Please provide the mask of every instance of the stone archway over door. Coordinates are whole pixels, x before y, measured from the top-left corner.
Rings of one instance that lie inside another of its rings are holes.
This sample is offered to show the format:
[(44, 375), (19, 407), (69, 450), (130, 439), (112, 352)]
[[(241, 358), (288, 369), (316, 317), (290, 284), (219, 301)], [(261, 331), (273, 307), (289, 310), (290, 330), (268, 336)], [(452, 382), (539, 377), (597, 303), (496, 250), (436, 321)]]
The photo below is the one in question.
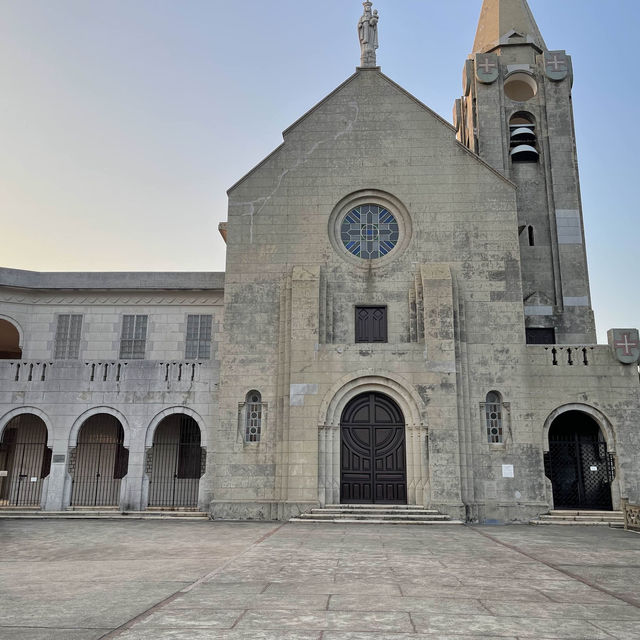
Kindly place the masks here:
[(549, 431), (549, 450), (545, 457), (546, 474), (552, 482), (554, 505), (556, 509), (589, 509), (612, 510), (611, 484), (614, 478), (614, 462), (607, 449), (607, 443), (597, 422), (587, 414), (581, 411), (568, 411), (555, 418)]
[(407, 504), (405, 425), (403, 414), (395, 402), (385, 395), (375, 392), (366, 392), (350, 401), (343, 411), (340, 426), (341, 436), (340, 493), (341, 503), (360, 503)]

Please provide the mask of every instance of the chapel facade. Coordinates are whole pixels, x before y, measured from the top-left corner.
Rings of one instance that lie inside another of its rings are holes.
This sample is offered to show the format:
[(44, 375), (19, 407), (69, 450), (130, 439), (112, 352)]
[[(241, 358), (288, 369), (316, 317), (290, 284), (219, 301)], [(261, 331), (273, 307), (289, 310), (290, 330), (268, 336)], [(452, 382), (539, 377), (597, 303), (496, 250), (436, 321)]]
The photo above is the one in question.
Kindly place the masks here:
[(378, 15), (367, 1), (357, 28), (363, 56), (355, 73), (283, 133), (283, 144), (229, 190), (228, 221), (220, 225), (227, 244), (226, 273), (37, 273), (0, 268), (0, 505), (48, 509), (108, 507), (126, 510), (189, 508), (209, 511), (214, 519), (286, 519), (319, 505), (361, 503), (424, 505), (457, 518), (483, 522), (526, 521), (553, 508), (614, 510), (624, 498), (640, 503), (640, 427), (639, 340), (636, 328), (611, 329), (607, 345), (597, 345), (589, 288), (571, 100), (572, 66), (566, 51), (548, 49), (525, 0), (484, 0), (473, 50), (463, 66), (463, 96), (454, 103), (453, 126), (383, 74), (377, 65)]

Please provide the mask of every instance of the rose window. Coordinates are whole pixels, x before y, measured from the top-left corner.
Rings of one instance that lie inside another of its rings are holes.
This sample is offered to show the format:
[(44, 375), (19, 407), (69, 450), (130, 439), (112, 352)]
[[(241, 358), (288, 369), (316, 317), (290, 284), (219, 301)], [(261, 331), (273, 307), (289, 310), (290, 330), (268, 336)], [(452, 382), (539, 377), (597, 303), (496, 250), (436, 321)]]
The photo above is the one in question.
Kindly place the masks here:
[(341, 240), (348, 251), (352, 254), (363, 259), (376, 259), (386, 255), (397, 245), (399, 234), (398, 221), (386, 208), (373, 204), (364, 204), (350, 210), (344, 217), (340, 228)]

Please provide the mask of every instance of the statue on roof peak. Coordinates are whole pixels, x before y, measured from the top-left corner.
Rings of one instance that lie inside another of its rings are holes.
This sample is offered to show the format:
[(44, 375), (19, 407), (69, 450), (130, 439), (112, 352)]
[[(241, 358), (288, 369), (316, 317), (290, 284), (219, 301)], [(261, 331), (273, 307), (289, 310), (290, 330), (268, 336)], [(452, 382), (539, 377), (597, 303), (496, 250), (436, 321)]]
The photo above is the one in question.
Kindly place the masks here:
[(358, 23), (358, 32), (361, 48), (361, 67), (376, 67), (376, 50), (378, 47), (378, 25), (379, 17), (377, 9), (372, 11), (372, 1), (366, 0), (363, 4), (364, 8), (364, 12)]

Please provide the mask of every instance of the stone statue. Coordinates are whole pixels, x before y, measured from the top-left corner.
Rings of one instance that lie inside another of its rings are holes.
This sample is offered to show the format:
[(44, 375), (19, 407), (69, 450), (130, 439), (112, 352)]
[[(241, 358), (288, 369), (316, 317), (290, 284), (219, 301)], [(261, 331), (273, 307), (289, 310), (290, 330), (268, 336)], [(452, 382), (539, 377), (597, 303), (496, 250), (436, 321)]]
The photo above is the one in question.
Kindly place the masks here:
[(358, 31), (361, 48), (361, 67), (376, 67), (376, 50), (378, 47), (378, 24), (379, 18), (377, 10), (371, 11), (372, 7), (372, 2), (368, 0), (363, 2), (364, 12), (358, 23)]

